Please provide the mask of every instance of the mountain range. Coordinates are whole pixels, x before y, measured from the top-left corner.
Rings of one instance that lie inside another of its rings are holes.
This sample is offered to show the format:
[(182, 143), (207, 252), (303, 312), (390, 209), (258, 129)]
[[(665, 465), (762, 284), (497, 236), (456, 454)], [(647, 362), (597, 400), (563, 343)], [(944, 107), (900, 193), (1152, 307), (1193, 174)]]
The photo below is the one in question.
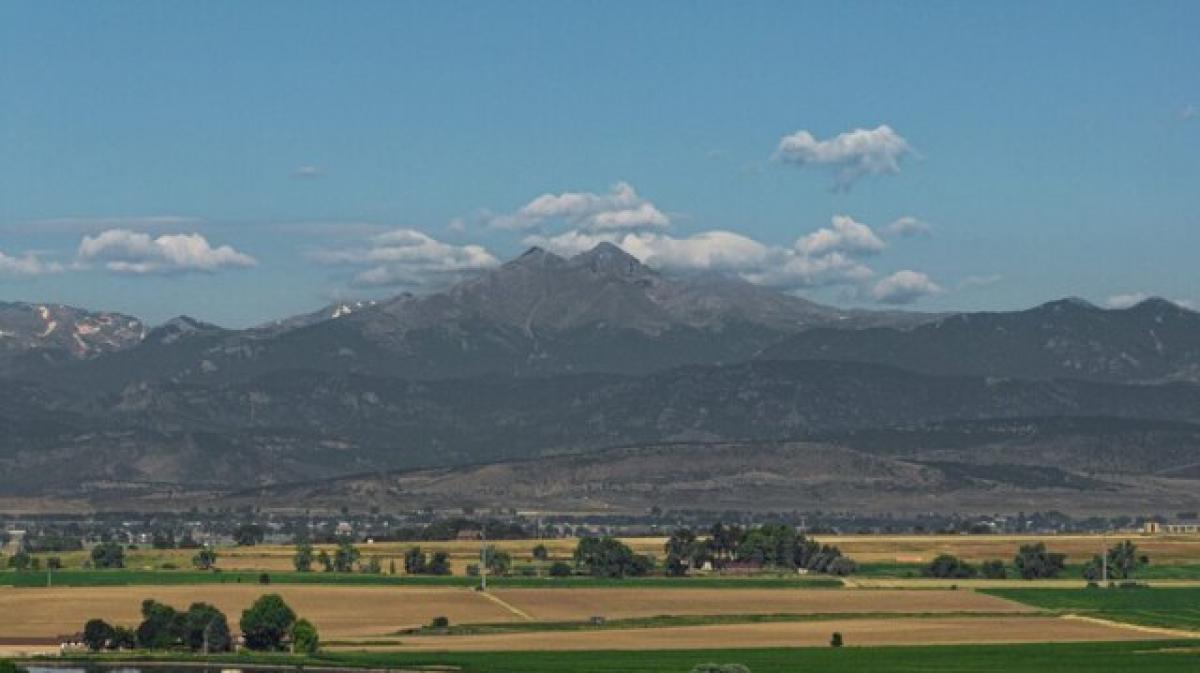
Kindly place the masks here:
[[(1114, 492), (1159, 492), (1143, 503), (1186, 504), (1200, 472), (1200, 314), (1160, 299), (1115, 311), (1070, 298), (1015, 312), (935, 314), (837, 309), (721, 275), (676, 277), (659, 273), (612, 245), (604, 244), (569, 259), (538, 249), (441, 292), (332, 306), (249, 329), (225, 329), (184, 315), (149, 330), (135, 317), (49, 305), (0, 303), (0, 497), (81, 501), (94, 506), (178, 506), (204, 498), (250, 493), (276, 505), (370, 491), (392, 503), (478, 501), (479, 473), (518, 475), (487, 481), (484, 501), (579, 508), (584, 494), (603, 507), (690, 506), (768, 503), (788, 508), (929, 506), (992, 507), (1024, 497), (1094, 509)], [(580, 492), (580, 475), (602, 475), (608, 462), (626, 466)], [(851, 456), (870, 471), (853, 475), (843, 468)], [(558, 485), (533, 488), (527, 470)], [(713, 488), (662, 488), (667, 483), (711, 484)], [(863, 481), (876, 468), (890, 477)]]

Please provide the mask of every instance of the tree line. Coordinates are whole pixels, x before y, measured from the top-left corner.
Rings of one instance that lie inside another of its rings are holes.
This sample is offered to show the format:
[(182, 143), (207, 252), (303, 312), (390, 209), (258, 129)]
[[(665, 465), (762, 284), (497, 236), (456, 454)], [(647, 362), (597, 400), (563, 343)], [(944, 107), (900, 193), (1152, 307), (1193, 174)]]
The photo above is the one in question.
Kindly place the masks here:
[[(1108, 579), (1130, 580), (1139, 568), (1149, 563), (1149, 557), (1139, 553), (1136, 545), (1128, 539), (1108, 549), (1103, 557), (1096, 555), (1082, 568), (1083, 578), (1093, 582), (1102, 579), (1106, 565)], [(935, 578), (956, 579), (969, 579), (979, 577), (987, 579), (1008, 579), (1009, 569), (1002, 559), (988, 560), (977, 566), (951, 554), (941, 554), (921, 569), (922, 576)], [(1028, 580), (1057, 578), (1066, 568), (1066, 555), (1049, 551), (1043, 542), (1020, 546), (1012, 561), (1013, 574), (1017, 577)]]
[(858, 565), (835, 546), (821, 544), (787, 524), (766, 524), (754, 527), (727, 526), (718, 522), (710, 528), (704, 537), (685, 527), (674, 531), (665, 545), (667, 575), (679, 576), (708, 565), (718, 571), (739, 564), (746, 566), (821, 573), (842, 576), (856, 572)]
[[(232, 651), (234, 644), (226, 615), (213, 605), (202, 602), (193, 603), (186, 611), (180, 611), (171, 606), (148, 598), (141, 605), (142, 622), (134, 629), (110, 624), (102, 619), (91, 619), (84, 626), (82, 641), (91, 651), (139, 649), (150, 650), (183, 650), (206, 654)], [(311, 622), (298, 617), (278, 594), (269, 594), (260, 597), (242, 613), (239, 623), (245, 648), (258, 651), (277, 651), (288, 649), (297, 653), (314, 654), (319, 648), (319, 634)]]

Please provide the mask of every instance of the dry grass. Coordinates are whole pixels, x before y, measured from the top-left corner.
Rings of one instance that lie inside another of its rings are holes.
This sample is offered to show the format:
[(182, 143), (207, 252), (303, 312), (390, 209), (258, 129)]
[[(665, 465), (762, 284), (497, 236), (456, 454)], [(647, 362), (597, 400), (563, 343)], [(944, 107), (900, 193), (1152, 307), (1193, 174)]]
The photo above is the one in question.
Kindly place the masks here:
[(399, 644), (378, 648), (406, 651), (523, 651), (707, 649), (814, 646), (827, 646), (831, 633), (843, 633), (847, 646), (892, 645), (1142, 640), (1161, 639), (1162, 635), (1083, 621), (1046, 617), (1015, 617), (955, 617), (833, 620), (812, 622), (792, 622), (642, 629), (537, 633), (515, 633), (471, 636), (440, 636), (409, 638)]
[(140, 606), (143, 599), (152, 598), (182, 609), (197, 601), (212, 602), (228, 615), (234, 629), (242, 611), (263, 593), (278, 593), (301, 615), (311, 620), (325, 637), (369, 637), (389, 634), (399, 629), (427, 624), (435, 616), (446, 616), (454, 623), (515, 621), (517, 617), (502, 607), (465, 589), (449, 587), (403, 588), (351, 586), (243, 585), (198, 585), (192, 586), (54, 588), (46, 589), (0, 589), (0, 615), (20, 615), (20, 619), (5, 619), (3, 635), (10, 638), (50, 637), (80, 631), (88, 618), (100, 617), (117, 624), (136, 626), (140, 619)]
[(539, 621), (560, 621), (583, 620), (593, 616), (617, 619), (663, 615), (883, 613), (966, 612), (1030, 612), (1031, 608), (1009, 601), (967, 591), (932, 590), (826, 591), (774, 589), (660, 589), (581, 588), (568, 590), (516, 589), (498, 589), (493, 594)]
[(153, 598), (182, 609), (197, 601), (213, 602), (235, 622), (243, 609), (264, 592), (279, 593), (300, 614), (314, 622), (326, 638), (372, 638), (427, 623), (435, 616), (447, 616), (454, 624), (522, 621), (522, 613), (537, 621), (581, 621), (597, 615), (612, 619), (666, 615), (874, 613), (979, 612), (1028, 612), (1029, 608), (995, 597), (964, 591), (888, 591), (819, 591), (751, 589), (506, 589), (493, 592), (499, 602), (467, 589), (448, 587), (393, 587), (294, 585), (199, 585), (193, 586), (0, 589), (0, 613), (22, 617), (5, 625), (5, 637), (42, 638), (77, 632), (88, 618), (101, 617), (113, 623), (136, 626), (142, 599)]

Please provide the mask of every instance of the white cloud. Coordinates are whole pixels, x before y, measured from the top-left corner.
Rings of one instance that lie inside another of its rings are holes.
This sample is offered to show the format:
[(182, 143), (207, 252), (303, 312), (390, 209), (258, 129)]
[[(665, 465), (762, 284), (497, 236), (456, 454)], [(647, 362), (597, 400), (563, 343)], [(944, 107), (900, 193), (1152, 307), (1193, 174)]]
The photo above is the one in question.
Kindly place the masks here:
[(877, 302), (887, 304), (907, 304), (912, 303), (923, 297), (941, 293), (945, 291), (924, 273), (910, 270), (901, 270), (878, 281), (871, 290), (871, 295)]
[(312, 255), (317, 261), (328, 264), (345, 264), (370, 266), (355, 276), (354, 284), (362, 286), (411, 286), (418, 287), (436, 284), (456, 279), (471, 271), (498, 266), (498, 260), (482, 246), (476, 245), (459, 246), (442, 242), (414, 229), (400, 228), (371, 237), (368, 245), (358, 248), (317, 251)]
[(858, 129), (840, 134), (830, 139), (818, 140), (810, 132), (803, 130), (781, 138), (774, 156), (776, 160), (800, 166), (815, 165), (833, 170), (835, 177), (835, 190), (847, 190), (860, 178), (867, 175), (899, 174), (901, 160), (914, 152), (907, 141), (887, 125), (881, 125), (874, 129)]
[(869, 226), (858, 222), (845, 215), (834, 215), (830, 228), (821, 228), (799, 239), (796, 243), (796, 249), (805, 256), (812, 256), (835, 252), (855, 254), (874, 254), (884, 250), (885, 244)]
[(924, 235), (928, 235), (932, 233), (932, 226), (928, 223), (911, 216), (904, 216), (893, 221), (884, 227), (884, 231), (889, 234), (896, 235), (903, 237), (911, 237)]
[(1105, 303), (1110, 308), (1120, 309), (1129, 308), (1138, 304), (1150, 298), (1149, 294), (1139, 291), (1113, 295), (1107, 298)]
[(617, 182), (606, 195), (587, 192), (565, 192), (558, 194), (547, 193), (537, 197), (510, 215), (493, 215), (490, 219), (491, 226), (502, 229), (523, 230), (531, 229), (550, 221), (561, 220), (576, 228), (592, 231), (653, 229), (669, 227), (670, 218), (649, 201), (639, 196), (634, 188), (626, 182)]
[(325, 172), (321, 169), (315, 166), (310, 165), (298, 166), (291, 174), (291, 177), (295, 179), (313, 179), (320, 178), (325, 176)]
[(107, 270), (118, 273), (137, 274), (197, 272), (211, 272), (228, 267), (247, 267), (256, 265), (256, 260), (227, 245), (212, 247), (204, 236), (196, 233), (163, 235), (153, 238), (149, 234), (123, 229), (111, 229), (94, 236), (85, 236), (79, 246), (77, 257), (81, 265), (99, 261)]
[(874, 271), (866, 265), (850, 256), (840, 252), (833, 252), (815, 257), (795, 254), (785, 255), (777, 258), (777, 263), (765, 266), (762, 270), (744, 273), (743, 277), (753, 283), (786, 289), (791, 289), (863, 283), (874, 276)]
[(1195, 104), (1186, 104), (1181, 109), (1179, 113), (1179, 119), (1182, 121), (1187, 121), (1196, 118), (1200, 112)]
[(61, 264), (54, 262), (47, 262), (35, 253), (29, 252), (24, 253), (19, 256), (12, 256), (0, 251), (0, 275), (17, 276), (35, 276), (61, 272), (63, 268)]
[(541, 246), (562, 255), (569, 256), (588, 250), (601, 242), (613, 243), (651, 267), (679, 271), (716, 271), (733, 273), (752, 283), (785, 289), (792, 289), (861, 283), (873, 276), (873, 271), (851, 255), (841, 251), (823, 251), (818, 254), (809, 254), (795, 247), (771, 246), (733, 232), (721, 230), (708, 231), (681, 238), (655, 232), (583, 232), (574, 230), (553, 236), (532, 235), (524, 239), (524, 244)]

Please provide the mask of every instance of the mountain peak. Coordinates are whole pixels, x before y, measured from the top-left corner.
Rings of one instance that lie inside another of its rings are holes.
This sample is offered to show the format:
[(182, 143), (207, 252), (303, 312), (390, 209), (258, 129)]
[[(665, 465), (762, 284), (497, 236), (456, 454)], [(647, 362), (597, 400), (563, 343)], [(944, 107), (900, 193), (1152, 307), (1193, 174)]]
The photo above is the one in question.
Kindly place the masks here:
[(571, 258), (570, 262), (573, 266), (586, 268), (597, 274), (608, 274), (637, 277), (652, 275), (655, 273), (635, 257), (616, 245), (608, 242), (601, 242), (590, 250), (579, 254)]
[(560, 263), (565, 261), (563, 258), (538, 246), (532, 246), (520, 255), (506, 264), (505, 266), (530, 266), (552, 264)]
[(1099, 309), (1096, 305), (1082, 298), (1072, 296), (1047, 302), (1032, 310), (1041, 310), (1062, 311), (1071, 310), (1086, 310), (1091, 311)]
[(1131, 310), (1152, 310), (1159, 309), (1176, 311), (1179, 310), (1188, 310), (1186, 306), (1183, 306), (1176, 302), (1160, 297), (1155, 296), (1147, 298), (1128, 308)]

